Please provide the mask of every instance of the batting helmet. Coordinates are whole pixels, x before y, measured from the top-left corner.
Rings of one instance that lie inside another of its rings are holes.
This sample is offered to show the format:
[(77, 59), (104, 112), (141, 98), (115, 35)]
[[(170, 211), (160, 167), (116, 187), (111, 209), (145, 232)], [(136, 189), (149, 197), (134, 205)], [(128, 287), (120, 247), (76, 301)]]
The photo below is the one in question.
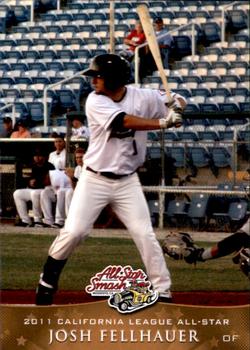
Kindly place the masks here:
[(128, 61), (122, 57), (114, 54), (100, 54), (102, 55), (95, 56), (92, 60), (88, 70), (83, 75), (94, 77), (99, 77), (103, 78), (106, 88), (110, 90), (115, 90), (120, 87), (128, 83), (130, 78), (130, 65)]

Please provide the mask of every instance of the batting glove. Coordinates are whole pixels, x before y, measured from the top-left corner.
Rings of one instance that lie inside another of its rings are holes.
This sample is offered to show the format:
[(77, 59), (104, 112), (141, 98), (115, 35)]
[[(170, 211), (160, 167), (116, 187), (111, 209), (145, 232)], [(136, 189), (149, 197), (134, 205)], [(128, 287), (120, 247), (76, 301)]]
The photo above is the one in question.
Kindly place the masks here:
[(165, 118), (159, 119), (159, 122), (160, 128), (169, 128), (174, 126), (176, 127), (180, 127), (182, 124), (182, 115), (180, 112), (176, 112), (172, 109), (170, 109), (168, 114)]
[(174, 110), (177, 113), (181, 113), (183, 109), (180, 103), (177, 99), (173, 99), (171, 102), (167, 103), (167, 107), (170, 109)]

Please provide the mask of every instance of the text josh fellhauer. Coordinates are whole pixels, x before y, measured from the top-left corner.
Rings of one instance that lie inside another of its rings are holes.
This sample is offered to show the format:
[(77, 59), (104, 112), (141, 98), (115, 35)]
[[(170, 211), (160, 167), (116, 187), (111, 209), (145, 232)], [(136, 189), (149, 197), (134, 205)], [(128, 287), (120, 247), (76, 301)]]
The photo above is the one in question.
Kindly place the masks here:
[(49, 329), (49, 346), (54, 342), (61, 343), (70, 342), (68, 343), (85, 342), (91, 342), (97, 338), (97, 341), (103, 343), (107, 342), (112, 343), (165, 343), (163, 342), (170, 343), (176, 342), (183, 343), (198, 343), (199, 339), (197, 335), (197, 331), (193, 329), (185, 330), (186, 329), (170, 330), (158, 330), (142, 329), (134, 330), (100, 329), (93, 337), (93, 331), (89, 329), (75, 329), (67, 330), (62, 328), (57, 330)]

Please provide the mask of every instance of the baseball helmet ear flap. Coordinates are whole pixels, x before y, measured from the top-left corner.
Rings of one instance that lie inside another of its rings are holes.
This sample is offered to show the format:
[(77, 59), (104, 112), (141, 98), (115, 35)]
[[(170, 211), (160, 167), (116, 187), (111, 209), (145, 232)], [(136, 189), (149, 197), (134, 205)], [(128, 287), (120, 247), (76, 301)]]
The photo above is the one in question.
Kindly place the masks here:
[(127, 60), (120, 56), (113, 54), (104, 54), (95, 56), (92, 60), (88, 70), (83, 74), (91, 77), (100, 77), (104, 79), (105, 84), (106, 88), (110, 90), (114, 90), (119, 87), (123, 86), (129, 82), (131, 74), (130, 68), (130, 64)]

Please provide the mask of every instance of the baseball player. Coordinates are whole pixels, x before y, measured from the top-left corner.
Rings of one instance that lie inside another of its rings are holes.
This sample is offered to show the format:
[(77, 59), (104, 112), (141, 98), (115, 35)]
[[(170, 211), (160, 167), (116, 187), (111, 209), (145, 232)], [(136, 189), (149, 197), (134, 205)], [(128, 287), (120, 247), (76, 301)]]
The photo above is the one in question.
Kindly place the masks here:
[(69, 214), (68, 213), (70, 204), (72, 199), (73, 193), (81, 173), (83, 165), (83, 160), (84, 150), (81, 148), (77, 148), (75, 151), (75, 161), (77, 165), (75, 168), (67, 168), (65, 169), (65, 173), (69, 178), (71, 182), (71, 187), (69, 188), (60, 188), (57, 192), (56, 214), (56, 218), (55, 223), (51, 226), (54, 228), (58, 228), (62, 227), (60, 220), (58, 223), (57, 218), (62, 218), (64, 222), (65, 217)]
[(144, 161), (146, 150), (147, 130), (154, 130), (171, 127), (182, 122), (181, 110), (185, 107), (185, 99), (175, 94), (173, 108), (169, 109), (166, 95), (159, 91), (148, 89), (142, 89), (126, 85), (130, 76), (130, 65), (124, 58), (113, 54), (105, 54), (94, 57), (85, 75), (90, 76), (94, 91), (89, 94), (86, 103), (86, 112), (90, 134), (89, 146), (84, 157), (84, 167), (74, 193), (65, 224), (49, 249), (49, 255), (40, 278), (36, 294), (36, 305), (50, 305), (53, 301), (53, 295), (57, 288), (60, 274), (68, 258), (73, 251), (88, 235), (101, 211), (109, 203), (115, 213), (128, 229), (140, 253), (149, 279), (154, 289), (159, 292), (160, 300), (169, 302), (171, 297), (170, 287), (171, 279), (162, 250), (153, 231), (149, 211), (136, 170)]
[(31, 175), (28, 180), (27, 187), (15, 190), (13, 196), (16, 207), (19, 217), (21, 221), (15, 225), (24, 227), (31, 226), (32, 222), (30, 217), (28, 214), (27, 202), (32, 201), (32, 206), (34, 221), (34, 225), (40, 224), (42, 220), (42, 212), (40, 202), (40, 195), (45, 186), (48, 184), (48, 175), (49, 171), (54, 169), (53, 165), (47, 161), (47, 157), (45, 153), (40, 149), (35, 149), (33, 156), (33, 162), (31, 170)]
[(243, 248), (250, 248), (250, 217), (246, 223), (242, 226), (240, 230), (233, 234), (220, 241), (213, 246), (205, 249), (203, 248), (195, 248), (190, 250), (190, 254), (185, 257), (185, 261), (189, 263), (195, 263), (198, 261), (204, 261), (219, 258), (241, 250)]
[[(49, 185), (42, 190), (40, 198), (43, 215), (43, 222), (35, 225), (35, 227), (49, 227), (54, 224), (54, 219), (52, 202), (56, 202), (56, 192), (54, 187)], [(55, 150), (49, 154), (49, 162), (52, 163), (57, 170), (65, 170), (66, 156), (65, 143), (63, 135), (55, 134), (54, 137), (54, 144)], [(64, 222), (64, 217), (61, 221)]]

